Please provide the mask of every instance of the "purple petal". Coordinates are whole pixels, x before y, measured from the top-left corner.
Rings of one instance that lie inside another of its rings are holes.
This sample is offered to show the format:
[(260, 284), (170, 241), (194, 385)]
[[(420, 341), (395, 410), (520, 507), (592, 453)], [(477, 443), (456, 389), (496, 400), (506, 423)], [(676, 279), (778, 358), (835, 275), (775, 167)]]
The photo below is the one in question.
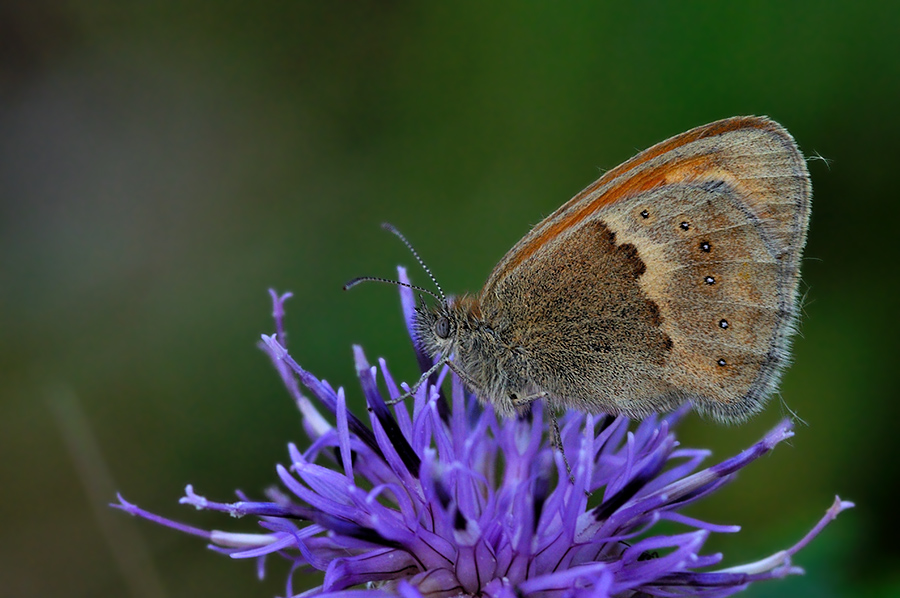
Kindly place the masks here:
[[(414, 321), (416, 305), (413, 290), (407, 287), (399, 286), (402, 308), (408, 332), (414, 348), (417, 361), (421, 372), (426, 372), (433, 366), (434, 362), (425, 352), (416, 336)], [(437, 385), (439, 396), (437, 403), (438, 411), (443, 421), (449, 421), (450, 408), (437, 382), (437, 376), (433, 374), (429, 377), (428, 385)], [(398, 266), (398, 273), (399, 281), (405, 284), (410, 284), (406, 269)]]
[(283, 325), (283, 320), (285, 315), (284, 304), (286, 300), (292, 297), (294, 293), (288, 292), (278, 296), (277, 292), (273, 289), (269, 289), (269, 293), (273, 304), (273, 311), (272, 315), (276, 326), (276, 336), (281, 339), (287, 338), (285, 336)]
[(204, 530), (176, 522), (172, 520), (156, 515), (138, 507), (135, 505), (126, 501), (121, 494), (116, 494), (120, 503), (111, 503), (110, 506), (126, 512), (134, 516), (140, 517), (161, 525), (192, 535), (204, 538), (208, 540), (211, 539), (211, 533)]
[(389, 580), (413, 574), (418, 571), (418, 564), (407, 552), (390, 549), (375, 549), (364, 554), (336, 559), (329, 564), (325, 576), (323, 587), (324, 592), (340, 590), (359, 584)]
[[(361, 347), (354, 345), (354, 353), (357, 372), (360, 381), (370, 410), (377, 418), (385, 434), (390, 445), (400, 458), (411, 476), (417, 477), (421, 464), (419, 456), (415, 453), (407, 440), (403, 435), (396, 421), (391, 415), (377, 387), (376, 372), (375, 368), (370, 368)], [(385, 442), (378, 441), (383, 453), (388, 448)]]
[(717, 573), (725, 573), (734, 574), (738, 573), (755, 574), (761, 573), (789, 565), (790, 557), (806, 546), (814, 538), (832, 521), (844, 510), (855, 507), (854, 503), (841, 500), (837, 495), (832, 505), (811, 531), (806, 534), (797, 544), (786, 550), (780, 551), (760, 561), (744, 565), (721, 570)]
[[(336, 394), (330, 387), (307, 372), (296, 363), (274, 337), (263, 335), (263, 341), (269, 349), (273, 359), (284, 364), (299, 377), (301, 381), (322, 403), (332, 413), (336, 413)], [(354, 415), (348, 412), (348, 424), (353, 433), (369, 446), (375, 452), (380, 454), (380, 449), (371, 430), (367, 427)]]

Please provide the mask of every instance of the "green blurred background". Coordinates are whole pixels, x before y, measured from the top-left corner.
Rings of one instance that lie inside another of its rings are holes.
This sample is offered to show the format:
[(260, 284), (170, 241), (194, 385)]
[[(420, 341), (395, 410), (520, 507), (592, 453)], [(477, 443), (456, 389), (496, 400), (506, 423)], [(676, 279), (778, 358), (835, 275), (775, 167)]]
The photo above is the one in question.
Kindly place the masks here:
[[(748, 596), (900, 596), (896, 439), (900, 400), (896, 378), (898, 223), (897, 173), (900, 168), (900, 5), (882, 2), (460, 3), (393, 2), (185, 3), (42, 2), (0, 3), (0, 596), (269, 596), (282, 592), (286, 568), (273, 559), (267, 580), (257, 582), (253, 562), (235, 562), (204, 549), (204, 543), (106, 509), (115, 489), (143, 507), (202, 526), (252, 530), (254, 526), (177, 505), (186, 482), (212, 498), (232, 500), (234, 487), (260, 497), (290, 441), (305, 442), (298, 415), (256, 342), (272, 329), (267, 288), (294, 291), (287, 317), (294, 357), (319, 376), (346, 387), (360, 412), (350, 344), (362, 343), (371, 359), (385, 355), (396, 375), (410, 380), (416, 373), (393, 288), (369, 285), (344, 294), (340, 285), (359, 274), (394, 276), (396, 264), (415, 265), (403, 246), (378, 226), (388, 220), (405, 232), (449, 291), (478, 290), (494, 264), (530, 227), (599, 175), (647, 146), (699, 124), (738, 114), (767, 114), (790, 129), (810, 161), (815, 203), (804, 267), (805, 318), (782, 390), (785, 404), (802, 418), (796, 437), (691, 511), (697, 517), (745, 526), (740, 534), (712, 539), (708, 549), (725, 551), (727, 565), (761, 558), (796, 541), (824, 513), (835, 493), (858, 503), (796, 559), (808, 575), (753, 587)], [(690, 417), (679, 433), (683, 445), (711, 447), (719, 460), (751, 444), (788, 412), (776, 399), (764, 413), (742, 427), (727, 428)]]

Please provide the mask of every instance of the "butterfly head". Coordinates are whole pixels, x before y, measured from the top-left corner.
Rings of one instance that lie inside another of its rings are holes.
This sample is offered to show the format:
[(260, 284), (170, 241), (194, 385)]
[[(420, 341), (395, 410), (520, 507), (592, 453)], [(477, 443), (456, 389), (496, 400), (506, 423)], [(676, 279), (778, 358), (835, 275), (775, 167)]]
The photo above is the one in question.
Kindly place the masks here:
[(426, 305), (423, 301), (417, 305), (414, 328), (417, 340), (421, 348), (431, 357), (448, 356), (455, 352), (461, 331), (465, 330), (465, 313), (460, 301), (452, 297), (433, 305)]

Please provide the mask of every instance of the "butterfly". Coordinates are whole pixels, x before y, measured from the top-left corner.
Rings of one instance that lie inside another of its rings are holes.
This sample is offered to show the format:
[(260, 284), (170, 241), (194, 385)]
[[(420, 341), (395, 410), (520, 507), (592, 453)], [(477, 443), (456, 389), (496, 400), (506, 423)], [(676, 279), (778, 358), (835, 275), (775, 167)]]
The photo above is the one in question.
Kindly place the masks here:
[[(477, 397), (504, 417), (522, 414), (537, 400), (546, 400), (551, 408), (642, 417), (690, 402), (697, 411), (723, 422), (738, 422), (761, 410), (776, 389), (789, 357), (790, 341), (797, 317), (800, 263), (810, 216), (811, 185), (806, 163), (790, 133), (771, 119), (750, 116), (729, 118), (689, 130), (649, 148), (599, 178), (532, 229), (496, 265), (479, 294), (447, 298), (426, 267), (439, 292), (434, 305), (418, 305), (413, 326), (419, 346), (436, 361), (410, 390), (413, 394), (438, 368), (448, 365)], [(412, 249), (396, 228), (386, 225)], [(372, 276), (348, 282), (349, 287)]]

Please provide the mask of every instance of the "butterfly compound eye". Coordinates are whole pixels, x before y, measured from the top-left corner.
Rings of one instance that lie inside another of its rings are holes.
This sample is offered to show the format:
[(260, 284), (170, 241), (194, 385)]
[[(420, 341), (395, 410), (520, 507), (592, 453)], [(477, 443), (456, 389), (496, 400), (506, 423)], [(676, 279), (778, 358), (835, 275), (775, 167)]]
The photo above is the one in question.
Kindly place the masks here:
[(446, 339), (450, 334), (450, 323), (447, 317), (442, 316), (437, 319), (434, 325), (434, 329), (435, 333), (439, 338)]

